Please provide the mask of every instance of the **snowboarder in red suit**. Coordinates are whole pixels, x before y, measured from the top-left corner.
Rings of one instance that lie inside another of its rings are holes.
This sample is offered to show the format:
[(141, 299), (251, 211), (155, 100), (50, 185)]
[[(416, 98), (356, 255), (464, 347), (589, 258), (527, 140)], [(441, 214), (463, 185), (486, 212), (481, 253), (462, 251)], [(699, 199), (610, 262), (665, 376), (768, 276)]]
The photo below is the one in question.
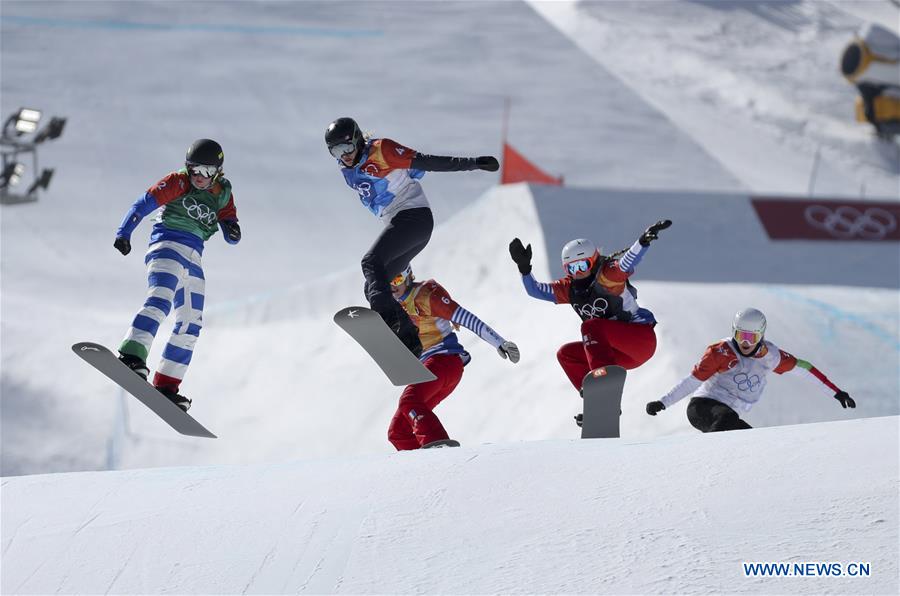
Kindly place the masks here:
[(411, 450), (449, 439), (447, 432), (433, 410), (456, 388), (471, 357), (459, 342), (455, 331), (464, 326), (495, 348), (501, 357), (515, 363), (519, 361), (519, 350), (515, 343), (506, 340), (478, 318), (454, 301), (443, 287), (435, 281), (416, 282), (411, 270), (408, 266), (390, 282), (392, 294), (416, 325), (423, 348), (420, 360), (436, 376), (436, 380), (407, 386), (402, 393), (397, 410), (389, 426), (388, 439), (397, 450)]
[(534, 298), (558, 304), (570, 304), (582, 320), (581, 341), (564, 344), (557, 352), (558, 361), (575, 388), (581, 392), (584, 376), (592, 370), (609, 365), (616, 365), (628, 369), (637, 368), (652, 357), (656, 349), (655, 318), (649, 310), (639, 307), (636, 299), (637, 293), (628, 281), (646, 252), (651, 242), (657, 239), (659, 231), (670, 227), (671, 221), (663, 220), (648, 228), (631, 247), (617, 255), (605, 256), (587, 239), (572, 240), (563, 247), (561, 258), (566, 277), (549, 283), (538, 282), (531, 273), (532, 250), (530, 243), (526, 248), (517, 237), (510, 244), (509, 249), (512, 259), (518, 267), (526, 292)]

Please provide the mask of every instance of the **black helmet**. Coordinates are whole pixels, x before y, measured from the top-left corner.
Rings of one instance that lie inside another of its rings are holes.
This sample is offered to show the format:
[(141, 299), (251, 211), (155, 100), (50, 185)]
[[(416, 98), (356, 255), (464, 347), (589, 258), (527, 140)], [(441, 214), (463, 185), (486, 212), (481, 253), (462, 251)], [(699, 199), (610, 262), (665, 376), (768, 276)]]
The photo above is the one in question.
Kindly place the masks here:
[(357, 161), (360, 156), (365, 144), (365, 139), (363, 134), (357, 123), (352, 118), (346, 117), (341, 117), (329, 124), (325, 133), (325, 141), (330, 153), (338, 160), (343, 155), (351, 152), (355, 149), (357, 152)]
[(224, 154), (221, 146), (216, 141), (209, 139), (198, 139), (192, 143), (186, 154), (185, 162), (187, 166), (194, 165), (209, 165), (218, 168), (222, 167), (224, 160)]

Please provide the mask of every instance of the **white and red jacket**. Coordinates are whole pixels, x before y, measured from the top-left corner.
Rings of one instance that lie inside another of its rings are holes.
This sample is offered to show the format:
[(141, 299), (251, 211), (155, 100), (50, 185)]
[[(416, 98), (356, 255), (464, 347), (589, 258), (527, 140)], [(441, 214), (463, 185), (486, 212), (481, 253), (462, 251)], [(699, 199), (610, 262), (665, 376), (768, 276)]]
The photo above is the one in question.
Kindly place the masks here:
[(695, 365), (691, 374), (676, 385), (660, 400), (667, 408), (688, 395), (711, 398), (727, 405), (738, 412), (748, 412), (760, 398), (766, 385), (768, 372), (782, 374), (789, 373), (802, 376), (832, 396), (840, 390), (823, 374), (810, 363), (799, 359), (766, 340), (752, 356), (744, 356), (729, 337), (709, 346), (700, 361)]

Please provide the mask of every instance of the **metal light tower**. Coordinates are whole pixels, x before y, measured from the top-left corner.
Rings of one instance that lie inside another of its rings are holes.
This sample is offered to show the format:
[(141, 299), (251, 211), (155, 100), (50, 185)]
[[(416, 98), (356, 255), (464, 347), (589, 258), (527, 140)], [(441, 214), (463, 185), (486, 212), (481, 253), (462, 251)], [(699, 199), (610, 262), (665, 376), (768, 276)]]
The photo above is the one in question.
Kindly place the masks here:
[[(62, 133), (66, 122), (65, 118), (53, 117), (43, 129), (36, 133), (42, 114), (40, 110), (28, 108), (22, 108), (7, 119), (0, 135), (0, 152), (3, 166), (0, 175), (0, 204), (11, 204), (35, 201), (38, 199), (38, 190), (47, 188), (54, 173), (53, 169), (39, 170), (37, 148), (41, 143), (58, 138)], [(31, 153), (32, 163), (32, 182), (22, 194), (16, 192), (24, 177), (26, 167), (20, 156), (26, 156)], [(30, 140), (22, 137), (35, 134)]]

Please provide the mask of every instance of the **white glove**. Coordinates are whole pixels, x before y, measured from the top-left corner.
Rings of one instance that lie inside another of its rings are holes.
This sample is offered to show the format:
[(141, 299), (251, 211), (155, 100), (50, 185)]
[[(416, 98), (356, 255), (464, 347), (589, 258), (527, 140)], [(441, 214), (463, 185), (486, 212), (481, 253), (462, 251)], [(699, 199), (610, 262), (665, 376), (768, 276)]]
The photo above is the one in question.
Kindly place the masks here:
[(504, 341), (497, 349), (501, 357), (505, 359), (508, 357), (512, 363), (516, 363), (519, 361), (520, 355), (519, 349), (515, 343), (508, 341)]

